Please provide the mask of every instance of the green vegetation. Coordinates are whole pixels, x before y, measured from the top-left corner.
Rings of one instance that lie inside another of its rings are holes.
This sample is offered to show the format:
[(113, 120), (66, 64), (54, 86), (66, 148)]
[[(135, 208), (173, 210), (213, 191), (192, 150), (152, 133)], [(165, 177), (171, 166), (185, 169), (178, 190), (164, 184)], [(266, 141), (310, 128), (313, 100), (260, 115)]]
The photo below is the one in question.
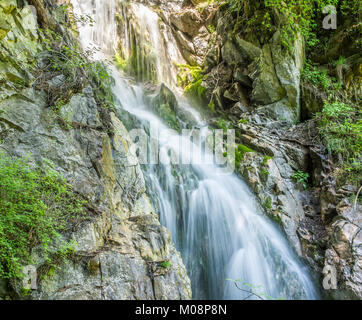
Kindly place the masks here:
[(61, 115), (61, 111), (64, 106), (66, 105), (66, 101), (65, 101), (60, 98), (57, 102), (56, 105), (51, 107), (51, 110), (56, 114), (57, 118), (58, 121), (61, 127), (65, 130), (71, 130), (73, 127), (71, 121), (70, 121), (65, 117)]
[(166, 262), (162, 262), (160, 265), (161, 267), (165, 269), (169, 269), (171, 266), (171, 262), (169, 261), (164, 261)]
[[(228, 7), (227, 10), (234, 16), (236, 20), (234, 31), (245, 29), (251, 26), (260, 33), (260, 36), (266, 35), (270, 36), (279, 28), (281, 32), (282, 43), (287, 48), (292, 49), (292, 44), (294, 40), (296, 32), (300, 32), (305, 37), (308, 49), (311, 49), (320, 43), (320, 38), (319, 33), (323, 32), (321, 26), (321, 22), (325, 16), (322, 10), (326, 5), (334, 5), (342, 18), (346, 17), (358, 23), (360, 8), (360, 0), (302, 0), (298, 1), (292, 0), (262, 0), (258, 1), (244, 0), (227, 0)], [(275, 14), (276, 10), (284, 15), (282, 17)]]
[(360, 179), (362, 171), (361, 161), (362, 139), (362, 129), (361, 110), (360, 108), (351, 106), (341, 102), (325, 102), (322, 112), (317, 115), (319, 130), (328, 153), (334, 156), (338, 159), (338, 163), (339, 167), (336, 173), (339, 184), (343, 185), (345, 183), (349, 182), (357, 186), (360, 186)]
[(273, 159), (274, 158), (270, 156), (266, 156), (263, 158), (262, 165), (262, 166), (266, 166), (269, 160)]
[[(236, 168), (238, 168), (243, 159), (245, 154), (248, 153), (255, 152), (254, 150), (242, 144), (238, 144), (235, 149), (235, 164)], [(226, 134), (228, 129), (232, 129), (232, 127), (227, 120), (220, 118), (214, 123), (216, 127), (223, 130), (225, 135)], [(223, 155), (227, 158), (228, 154), (226, 151)]]
[(270, 197), (268, 197), (264, 203), (264, 205), (263, 205), (265, 209), (270, 210), (272, 209), (272, 202)]
[(302, 73), (302, 78), (306, 81), (316, 86), (317, 88), (322, 89), (325, 91), (329, 90), (332, 84), (334, 79), (330, 78), (327, 73), (327, 69), (320, 70), (316, 67), (314, 66), (310, 60), (306, 60), (305, 66)]
[(218, 118), (216, 122), (215, 121), (215, 126), (220, 129), (221, 129), (226, 133), (228, 129), (232, 129), (232, 128), (228, 121), (225, 120), (221, 118)]
[(299, 170), (294, 174), (290, 177), (298, 183), (301, 184), (304, 189), (307, 189), (308, 185), (309, 173), (305, 173), (305, 172)]
[[(93, 63), (90, 58), (94, 55), (95, 50), (83, 50), (78, 43), (74, 43), (70, 46), (65, 44), (61, 35), (49, 29), (42, 30), (44, 37), (43, 41), (44, 47), (47, 53), (47, 59), (49, 63), (46, 67), (50, 72), (43, 70), (39, 70), (40, 74), (37, 84), (38, 88), (42, 88), (47, 89), (48, 95), (48, 106), (56, 105), (60, 99), (63, 101), (68, 101), (72, 95), (82, 90), (82, 85), (86, 78), (92, 85), (98, 105), (104, 108), (114, 108), (114, 99), (112, 89), (114, 84), (114, 80), (108, 71), (105, 63), (97, 61)], [(60, 74), (64, 75), (66, 80), (60, 88), (53, 89), (46, 86), (48, 79)]]
[(240, 165), (240, 164), (243, 159), (245, 154), (248, 153), (255, 152), (255, 151), (248, 147), (244, 145), (240, 144), (239, 144), (235, 150), (235, 164), (237, 169)]
[[(24, 158), (15, 160), (0, 154), (0, 278), (10, 279), (22, 277), (22, 267), (31, 263), (31, 248), (41, 246), (45, 259), (49, 264), (54, 259), (66, 258), (74, 249), (74, 243), (63, 240), (61, 234), (66, 232), (72, 223), (73, 226), (77, 221), (85, 218), (85, 207), (86, 202), (74, 193), (70, 185), (54, 170), (50, 166), (48, 161), (48, 169), (32, 168)], [(52, 246), (56, 241), (58, 250)]]
[(277, 210), (276, 212), (270, 213), (269, 216), (273, 221), (279, 225), (283, 225), (283, 221), (282, 220), (279, 212)]
[(260, 169), (260, 173), (263, 177), (267, 178), (269, 176), (269, 172), (264, 168), (262, 168)]
[(215, 104), (212, 100), (208, 105), (208, 108), (212, 111), (210, 112), (215, 113)]
[[(184, 89), (186, 95), (197, 100), (199, 103), (204, 104), (205, 97), (204, 96), (206, 88), (202, 86), (204, 75), (204, 70), (199, 66), (191, 66), (183, 64), (182, 65), (178, 65), (179, 71), (177, 78), (177, 84)], [(212, 106), (209, 107), (212, 109)]]
[(136, 33), (133, 33), (130, 39), (132, 43), (129, 50), (125, 49), (119, 48), (116, 53), (113, 57), (113, 61), (116, 67), (120, 70), (133, 77), (138, 81), (144, 82), (149, 81), (156, 83), (158, 79), (157, 70), (156, 55), (155, 50), (149, 43), (142, 41), (136, 39), (143, 36)]
[(124, 59), (118, 52), (114, 55), (113, 60), (116, 66), (119, 70), (126, 71), (127, 67), (127, 61), (128, 60)]

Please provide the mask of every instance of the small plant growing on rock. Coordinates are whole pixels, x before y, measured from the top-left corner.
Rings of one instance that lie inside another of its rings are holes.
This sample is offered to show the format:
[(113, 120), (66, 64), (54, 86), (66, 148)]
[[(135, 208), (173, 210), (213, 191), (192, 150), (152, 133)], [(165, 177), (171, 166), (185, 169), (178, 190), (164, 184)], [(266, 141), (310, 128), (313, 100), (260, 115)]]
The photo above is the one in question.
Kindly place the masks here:
[(361, 172), (361, 146), (362, 142), (361, 133), (362, 128), (361, 117), (361, 108), (357, 105), (351, 105), (336, 101), (334, 102), (325, 102), (322, 112), (318, 113), (316, 116), (318, 120), (318, 129), (327, 152), (338, 160), (338, 165), (340, 168), (340, 174), (337, 175), (338, 184), (342, 185), (346, 183), (350, 183), (359, 187)]
[(307, 189), (308, 185), (309, 173), (305, 173), (305, 172), (299, 170), (294, 174), (290, 177), (298, 183), (301, 184), (304, 189)]
[(167, 269), (169, 269), (171, 266), (171, 262), (170, 261), (166, 261), (164, 262), (163, 262), (160, 264), (162, 268)]

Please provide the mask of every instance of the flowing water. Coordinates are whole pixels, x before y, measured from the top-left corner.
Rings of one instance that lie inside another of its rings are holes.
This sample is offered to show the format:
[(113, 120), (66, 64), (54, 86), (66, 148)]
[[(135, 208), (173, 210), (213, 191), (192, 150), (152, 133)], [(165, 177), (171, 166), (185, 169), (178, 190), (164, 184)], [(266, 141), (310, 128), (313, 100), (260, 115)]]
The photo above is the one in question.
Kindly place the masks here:
[[(253, 286), (254, 292), (262, 293), (274, 298), (297, 299), (317, 299), (318, 294), (305, 266), (300, 262), (282, 233), (263, 213), (254, 196), (245, 183), (233, 174), (219, 174), (218, 168), (212, 164), (203, 164), (195, 159), (212, 158), (211, 154), (186, 135), (172, 134), (160, 118), (151, 111), (144, 98), (144, 93), (141, 86), (133, 84), (113, 67), (110, 67), (115, 79), (114, 94), (118, 101), (118, 107), (132, 114), (147, 132), (151, 131), (160, 133), (159, 145), (161, 164), (144, 166), (144, 173), (154, 205), (159, 213), (161, 222), (170, 230), (177, 248), (181, 253), (192, 283), (193, 297), (197, 299), (244, 299), (250, 297), (247, 293), (239, 290), (229, 279), (240, 279), (244, 282)], [(95, 45), (102, 49), (96, 58), (105, 59), (113, 53), (117, 40), (115, 14), (115, 2), (111, 0), (72, 0), (76, 14), (89, 14), (94, 17), (95, 27), (79, 25), (82, 46)], [(136, 9), (145, 29), (152, 35), (149, 39), (154, 51), (159, 51), (162, 38), (154, 11), (137, 4)], [(156, 64), (158, 77), (163, 81), (170, 77), (162, 72), (168, 68), (166, 58), (160, 58)], [(187, 158), (190, 164), (186, 165), (170, 165), (171, 156)], [(208, 131), (196, 111), (192, 111), (203, 137)], [(191, 106), (180, 100), (180, 105), (190, 110)], [(163, 57), (163, 53), (158, 56)]]

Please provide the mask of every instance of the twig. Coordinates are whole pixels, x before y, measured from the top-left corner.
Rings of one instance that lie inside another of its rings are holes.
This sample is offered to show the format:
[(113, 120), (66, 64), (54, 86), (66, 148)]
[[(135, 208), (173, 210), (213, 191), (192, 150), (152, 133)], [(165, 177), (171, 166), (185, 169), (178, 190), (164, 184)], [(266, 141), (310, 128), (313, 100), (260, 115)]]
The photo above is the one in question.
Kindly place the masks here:
[(255, 293), (250, 290), (250, 291), (243, 289), (238, 286), (236, 282), (234, 282), (235, 285), (238, 290), (239, 288), (239, 290), (250, 294), (251, 295), (248, 297), (247, 298), (251, 297), (250, 296), (255, 295), (257, 297), (262, 300), (266, 300), (260, 296), (259, 295)]

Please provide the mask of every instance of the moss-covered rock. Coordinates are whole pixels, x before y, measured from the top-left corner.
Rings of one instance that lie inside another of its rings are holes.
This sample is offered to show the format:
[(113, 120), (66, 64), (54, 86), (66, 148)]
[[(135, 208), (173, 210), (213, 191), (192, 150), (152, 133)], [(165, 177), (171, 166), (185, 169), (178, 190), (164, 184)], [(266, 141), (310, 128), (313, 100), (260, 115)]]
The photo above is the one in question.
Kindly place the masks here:
[(39, 39), (39, 31), (36, 17), (30, 7), (26, 6), (22, 8), (17, 7), (17, 1), (6, 0), (0, 4), (0, 43), (2, 47), (0, 51), (1, 64), (0, 67), (0, 81), (4, 86), (25, 85), (29, 82), (32, 77), (30, 72), (37, 54), (41, 51), (41, 45)]
[(173, 129), (180, 131), (181, 129), (180, 123), (177, 117), (176, 111), (178, 103), (175, 96), (170, 89), (169, 89), (163, 84), (161, 84), (155, 96), (152, 100), (151, 104), (155, 112)]

